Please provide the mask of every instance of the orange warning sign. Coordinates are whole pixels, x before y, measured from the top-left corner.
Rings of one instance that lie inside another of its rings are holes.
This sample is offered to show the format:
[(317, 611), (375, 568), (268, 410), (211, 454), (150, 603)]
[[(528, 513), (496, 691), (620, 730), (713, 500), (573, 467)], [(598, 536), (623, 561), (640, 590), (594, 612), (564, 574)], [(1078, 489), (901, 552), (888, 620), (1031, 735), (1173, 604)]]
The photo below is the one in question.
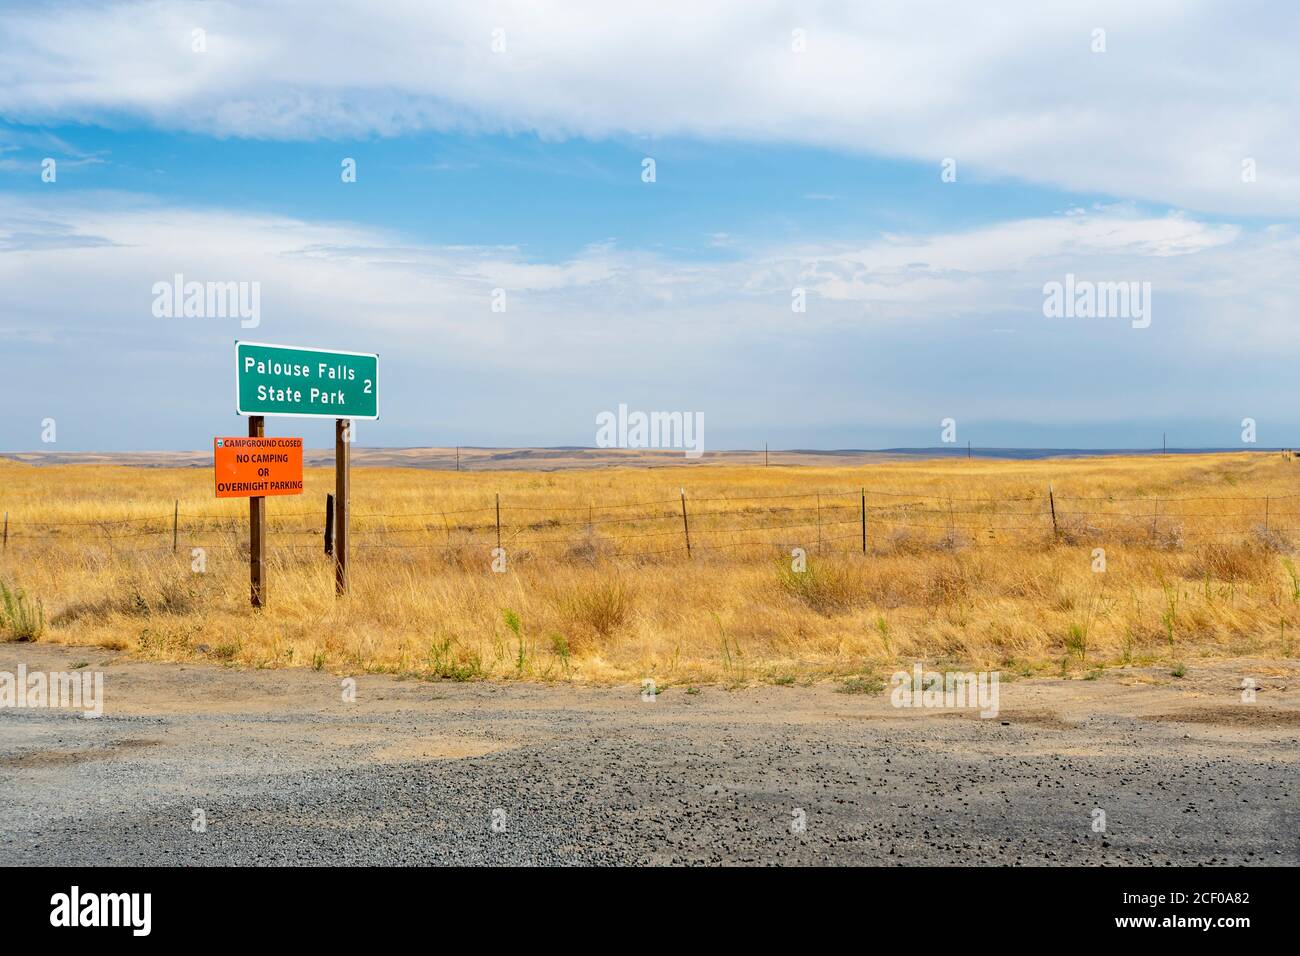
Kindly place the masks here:
[(273, 496), (302, 494), (303, 489), (303, 446), (301, 438), (274, 437), (214, 437), (215, 488), (217, 498)]

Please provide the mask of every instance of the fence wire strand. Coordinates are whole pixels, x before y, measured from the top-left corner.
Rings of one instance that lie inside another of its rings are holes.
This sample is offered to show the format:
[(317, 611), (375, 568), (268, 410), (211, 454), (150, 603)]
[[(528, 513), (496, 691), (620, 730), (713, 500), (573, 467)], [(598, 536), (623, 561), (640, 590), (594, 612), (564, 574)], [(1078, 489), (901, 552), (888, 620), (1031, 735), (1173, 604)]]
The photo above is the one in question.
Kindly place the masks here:
[[(1056, 493), (973, 497), (936, 492), (854, 488), (751, 495), (707, 495), (563, 505), (492, 503), (479, 507), (410, 511), (352, 511), (350, 533), (358, 550), (441, 551), (451, 554), (500, 542), (513, 548), (563, 547), (623, 557), (719, 552), (742, 548), (820, 547), (844, 553), (875, 548), (901, 535), (921, 533), (959, 547), (1014, 547), (1030, 541), (1089, 543), (1117, 537), (1134, 544), (1295, 533), (1300, 510), (1275, 508), (1300, 495), (1250, 496), (1197, 495), (1177, 497), (1083, 496)], [(182, 511), (175, 505), (155, 513), (108, 519), (50, 520), (17, 512), (8, 514), (3, 547), (66, 545), (104, 548), (116, 554), (146, 554), (185, 549), (246, 550), (247, 544), (222, 539), (246, 534), (247, 512)], [(325, 551), (324, 544), (273, 540), (324, 535), (324, 507), (266, 514), (272, 530), (271, 552)], [(652, 544), (675, 535), (683, 539), (668, 548), (625, 548), (622, 542)], [(1232, 502), (1231, 510), (1215, 510), (1205, 502)], [(865, 531), (841, 532), (853, 524), (866, 525)], [(852, 540), (856, 546), (835, 549), (834, 544)], [(1209, 527), (1184, 528), (1185, 520)], [(166, 543), (150, 546), (148, 538), (160, 538)]]

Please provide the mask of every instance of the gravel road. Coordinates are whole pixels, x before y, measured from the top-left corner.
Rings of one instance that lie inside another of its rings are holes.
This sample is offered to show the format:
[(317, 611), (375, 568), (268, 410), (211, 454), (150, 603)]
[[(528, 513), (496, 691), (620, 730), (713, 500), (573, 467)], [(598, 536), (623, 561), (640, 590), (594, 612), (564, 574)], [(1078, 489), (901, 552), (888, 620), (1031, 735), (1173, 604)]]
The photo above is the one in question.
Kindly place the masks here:
[[(648, 703), (636, 687), (420, 682), (360, 675), (354, 703), (344, 701), (340, 674), (127, 662), (98, 649), (24, 644), (0, 644), (0, 672), (66, 670), (77, 664), (104, 674), (105, 709), (99, 720), (46, 708), (0, 708), (0, 864), (943, 864), (1225, 864), (1296, 865), (1300, 860), (1300, 669), (1295, 662), (1236, 661), (1193, 667), (1182, 680), (1156, 669), (1116, 670), (1094, 681), (1023, 680), (1002, 684), (999, 717), (985, 720), (968, 711), (899, 710), (887, 695), (841, 693), (836, 685), (738, 689), (669, 687)], [(1259, 685), (1257, 701), (1242, 703), (1242, 677)]]

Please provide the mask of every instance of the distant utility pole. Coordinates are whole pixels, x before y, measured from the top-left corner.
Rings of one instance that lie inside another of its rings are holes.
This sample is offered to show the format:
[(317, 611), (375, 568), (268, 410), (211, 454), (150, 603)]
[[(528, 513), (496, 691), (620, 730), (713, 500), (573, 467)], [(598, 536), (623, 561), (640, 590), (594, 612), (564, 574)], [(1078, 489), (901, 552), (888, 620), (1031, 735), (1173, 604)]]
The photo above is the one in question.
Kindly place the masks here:
[(971, 443), (969, 439), (968, 440), (968, 460), (972, 459), (971, 458)]
[(1162, 454), (1167, 454), (1166, 434), (1162, 432)]
[(460, 450), (458, 445), (456, 451), (456, 471), (459, 472), (460, 470)]
[(768, 465), (768, 445), (769, 444), (765, 443), (765, 469)]

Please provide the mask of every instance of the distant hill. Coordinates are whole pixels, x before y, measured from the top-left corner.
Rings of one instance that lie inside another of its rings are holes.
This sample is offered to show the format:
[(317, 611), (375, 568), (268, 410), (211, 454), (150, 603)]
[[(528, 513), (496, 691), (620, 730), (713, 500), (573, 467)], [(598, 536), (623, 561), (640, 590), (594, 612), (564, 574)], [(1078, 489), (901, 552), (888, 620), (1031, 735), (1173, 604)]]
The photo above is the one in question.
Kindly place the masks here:
[[(556, 470), (621, 467), (658, 467), (736, 465), (763, 465), (765, 458), (764, 450), (735, 450), (707, 452), (700, 458), (689, 459), (680, 451), (644, 449), (632, 450), (571, 447), (537, 448), (483, 448), (463, 447), (458, 450), (460, 470)], [(965, 447), (944, 446), (924, 448), (856, 449), (823, 450), (811, 449), (771, 450), (766, 459), (771, 466), (854, 466), (893, 460), (963, 458), (969, 453)], [(61, 464), (98, 464), (143, 467), (212, 467), (211, 452), (41, 452), (0, 453), (0, 458), (36, 465)], [(443, 470), (457, 469), (457, 448), (353, 448), (352, 463), (360, 467), (407, 467)], [(1161, 449), (1057, 449), (971, 448), (969, 455), (986, 459), (1023, 460), (1108, 456), (1161, 455)], [(1169, 455), (1282, 451), (1274, 448), (1169, 448)], [(308, 468), (333, 464), (333, 448), (304, 450), (304, 463)]]

